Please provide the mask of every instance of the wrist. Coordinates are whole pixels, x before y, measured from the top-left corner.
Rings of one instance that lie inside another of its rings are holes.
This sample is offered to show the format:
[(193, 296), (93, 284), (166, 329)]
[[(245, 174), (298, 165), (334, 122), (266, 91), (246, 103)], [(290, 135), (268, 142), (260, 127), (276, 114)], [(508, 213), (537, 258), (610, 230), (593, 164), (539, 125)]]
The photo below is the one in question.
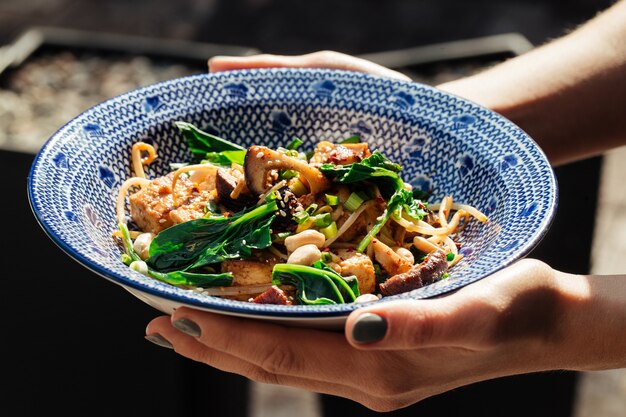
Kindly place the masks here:
[(626, 367), (626, 276), (592, 276), (576, 275), (556, 272), (555, 277), (557, 284), (560, 309), (559, 319), (555, 321), (554, 337), (546, 340), (546, 351), (553, 353), (552, 357), (557, 358), (556, 368), (574, 370), (596, 370)]

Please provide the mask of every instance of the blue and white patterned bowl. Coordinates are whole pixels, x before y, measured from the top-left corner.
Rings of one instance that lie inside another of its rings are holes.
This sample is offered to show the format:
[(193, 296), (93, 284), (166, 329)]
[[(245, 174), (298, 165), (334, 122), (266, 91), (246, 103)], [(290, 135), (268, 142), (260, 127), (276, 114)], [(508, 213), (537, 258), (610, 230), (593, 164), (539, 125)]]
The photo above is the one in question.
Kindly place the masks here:
[(76, 117), (51, 137), (38, 154), (31, 169), (28, 184), (31, 207), (44, 230), (69, 256), (96, 273), (122, 286), (147, 303), (167, 314), (182, 305), (211, 311), (316, 327), (339, 326), (358, 304), (319, 306), (291, 306), (261, 305), (212, 297), (174, 287), (132, 271), (120, 261), (120, 249), (110, 235), (116, 229), (115, 202), (118, 187), (131, 173), (129, 157), (132, 143), (150, 140), (158, 149), (159, 159), (147, 169), (152, 177), (168, 172), (170, 163), (190, 160), (191, 155), (173, 121), (184, 120), (242, 145), (262, 144), (271, 147), (286, 145), (295, 135), (311, 145), (322, 139), (334, 141), (358, 133), (374, 148), (404, 166), (402, 177), (414, 186), (432, 191), (432, 201), (438, 201), (445, 195), (452, 195), (456, 201), (473, 205), (490, 217), (487, 225), (472, 221), (462, 233), (464, 259), (451, 270), (449, 278), (417, 290), (380, 300), (433, 297), (459, 288), (491, 274), (527, 254), (547, 231), (555, 211), (557, 192), (555, 177), (546, 157), (530, 137), (509, 121), (497, 114), (468, 101), (424, 85), (345, 71), (313, 69), (260, 69), (201, 75), (177, 79), (135, 90), (97, 105)]

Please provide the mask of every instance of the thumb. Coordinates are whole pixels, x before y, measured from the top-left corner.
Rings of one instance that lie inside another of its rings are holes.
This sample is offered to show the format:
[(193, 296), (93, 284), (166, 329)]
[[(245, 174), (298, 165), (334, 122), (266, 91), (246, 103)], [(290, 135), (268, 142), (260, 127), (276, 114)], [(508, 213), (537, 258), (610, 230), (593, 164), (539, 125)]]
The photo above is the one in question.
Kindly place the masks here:
[(428, 347), (438, 347), (449, 346), (473, 348), (483, 345), (493, 324), (495, 306), (490, 306), (485, 303), (476, 303), (458, 294), (438, 299), (393, 301), (379, 304), (375, 306), (362, 308), (353, 312), (348, 318), (345, 329), (347, 339), (355, 347), (362, 349), (377, 349), (400, 350)]

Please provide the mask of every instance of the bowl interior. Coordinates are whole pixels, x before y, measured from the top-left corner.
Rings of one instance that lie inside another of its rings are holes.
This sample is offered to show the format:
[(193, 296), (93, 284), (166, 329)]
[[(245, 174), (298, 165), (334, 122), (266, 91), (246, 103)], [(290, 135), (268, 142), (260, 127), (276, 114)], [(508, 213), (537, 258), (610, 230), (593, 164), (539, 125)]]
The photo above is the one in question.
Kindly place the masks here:
[(489, 223), (470, 222), (461, 234), (463, 260), (451, 270), (449, 278), (418, 290), (382, 300), (410, 297), (424, 298), (450, 291), (489, 275), (528, 253), (544, 234), (552, 219), (556, 202), (556, 184), (553, 173), (544, 155), (524, 132), (500, 116), (474, 104), (424, 85), (392, 80), (345, 71), (325, 70), (266, 69), (194, 76), (174, 80), (133, 91), (93, 107), (64, 126), (44, 146), (34, 162), (29, 179), (29, 194), (34, 213), (50, 237), (72, 257), (97, 273), (124, 286), (193, 306), (263, 315), (310, 316), (345, 314), (358, 306), (352, 304), (331, 306), (267, 306), (210, 297), (164, 284), (130, 270), (119, 261), (120, 249), (110, 235), (116, 229), (115, 202), (119, 185), (130, 176), (130, 147), (139, 140), (152, 142), (160, 157), (146, 169), (150, 178), (170, 172), (170, 163), (190, 161), (191, 155), (174, 121), (182, 120), (242, 145), (262, 144), (271, 147), (285, 145), (295, 136), (304, 140), (304, 146), (312, 149), (319, 140), (336, 141), (358, 133), (375, 150), (379, 150), (390, 159), (403, 165), (402, 178), (413, 186), (431, 192), (430, 202), (438, 202), (444, 195), (451, 195), (457, 202), (471, 204), (489, 216)]

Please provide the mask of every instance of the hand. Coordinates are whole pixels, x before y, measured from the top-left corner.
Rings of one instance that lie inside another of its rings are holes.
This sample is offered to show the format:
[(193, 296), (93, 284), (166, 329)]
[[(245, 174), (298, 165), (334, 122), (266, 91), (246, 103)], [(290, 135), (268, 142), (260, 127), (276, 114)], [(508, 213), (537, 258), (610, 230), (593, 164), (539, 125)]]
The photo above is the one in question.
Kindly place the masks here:
[(409, 77), (401, 73), (374, 63), (370, 61), (333, 51), (320, 51), (308, 54), (292, 56), (271, 55), (266, 54), (243, 57), (219, 56), (214, 57), (209, 60), (208, 64), (210, 72), (216, 72), (241, 69), (280, 67), (315, 68), (328, 68), (350, 70), (402, 80), (411, 81)]
[(539, 261), (523, 260), (485, 279), (466, 287), (451, 295), (436, 299), (381, 303), (354, 311), (347, 320), (345, 334), (291, 327), (180, 308), (173, 315), (156, 318), (147, 327), (148, 338), (160, 344), (172, 346), (179, 354), (227, 372), (233, 372), (260, 382), (293, 386), (312, 391), (346, 397), (377, 411), (387, 411), (404, 407), (428, 397), (466, 384), (502, 376), (569, 366), (580, 352), (578, 344), (573, 342), (563, 330), (561, 318), (581, 297), (572, 284), (564, 285), (556, 272)]

